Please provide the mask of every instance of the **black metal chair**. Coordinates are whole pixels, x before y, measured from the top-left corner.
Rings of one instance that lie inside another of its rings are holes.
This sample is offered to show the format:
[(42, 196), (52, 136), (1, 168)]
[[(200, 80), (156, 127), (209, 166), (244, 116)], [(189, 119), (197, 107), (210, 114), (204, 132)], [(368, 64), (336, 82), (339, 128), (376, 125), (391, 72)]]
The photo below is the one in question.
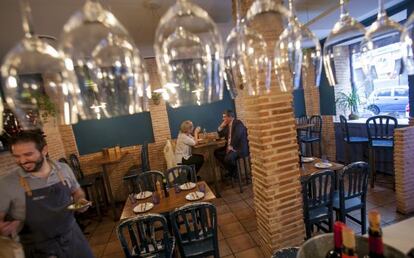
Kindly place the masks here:
[(274, 252), (271, 258), (296, 258), (298, 253), (299, 249), (298, 247), (286, 247), (288, 248), (283, 248), (278, 250)]
[(306, 135), (300, 137), (300, 142), (306, 145), (310, 144), (310, 155), (314, 157), (313, 145), (314, 143), (318, 143), (319, 151), (319, 156), (323, 155), (322, 154), (322, 145), (321, 141), (322, 133), (322, 117), (318, 115), (314, 116), (310, 116), (308, 123), (313, 125), (312, 127), (308, 128)]
[[(238, 159), (237, 159), (236, 163), (237, 167), (237, 178), (236, 178), (238, 182), (240, 190), (240, 193), (243, 193), (242, 180), (243, 174), (244, 174), (246, 185), (248, 185), (251, 180), (251, 165), (250, 156), (246, 156), (248, 157), (242, 157)], [(232, 178), (232, 185), (233, 183), (233, 179), (235, 178)]]
[(137, 190), (133, 187), (135, 186), (134, 182), (139, 174), (143, 172), (150, 171), (149, 157), (148, 152), (148, 145), (145, 141), (141, 148), (141, 164), (139, 165), (133, 165), (135, 166), (129, 168), (127, 172), (123, 177), (123, 181), (127, 184), (129, 189), (132, 189)]
[[(333, 227), (333, 207), (332, 209), (334, 194), (334, 172), (330, 170), (325, 170), (327, 171), (320, 172), (307, 176), (301, 178), (302, 187), (304, 219), (306, 234), (306, 239), (310, 238), (312, 234), (312, 230), (314, 225), (325, 231), (331, 232)], [(328, 229), (324, 229), (321, 225), (322, 222), (327, 223)]]
[(348, 124), (346, 117), (342, 115), (340, 115), (340, 126), (344, 142), (345, 151), (344, 149), (345, 157), (345, 161), (348, 165), (351, 161), (350, 155), (351, 153), (351, 145), (360, 145), (363, 149), (364, 145), (368, 144), (368, 137), (350, 136)]
[(371, 187), (373, 187), (376, 179), (376, 150), (387, 150), (394, 151), (394, 128), (398, 128), (398, 121), (395, 117), (381, 115), (370, 117), (366, 122), (366, 126), (368, 135), (369, 145), (369, 162), (371, 170)]
[(190, 181), (196, 183), (197, 179), (195, 171), (191, 166), (185, 165), (178, 165), (167, 170), (166, 173), (167, 180), (170, 185), (174, 185), (176, 184), (180, 185)]
[(117, 228), (117, 236), (121, 243), (122, 248), (127, 258), (161, 257), (170, 258), (172, 257), (175, 244), (175, 239), (169, 233), (167, 221), (165, 217), (159, 214), (146, 214), (122, 221)]
[(136, 183), (136, 187), (138, 187), (139, 191), (147, 191), (154, 192), (158, 190), (163, 190), (161, 189), (157, 189), (157, 182), (159, 182), (160, 187), (163, 187), (164, 182), (166, 182), (166, 180), (165, 176), (162, 172), (153, 170), (155, 171), (147, 171), (140, 174), (138, 176), (135, 181)]
[[(296, 118), (296, 124), (299, 125), (305, 125), (309, 123), (309, 118), (305, 115), (303, 116), (299, 116), (301, 117)], [(299, 137), (301, 136), (305, 136), (307, 131), (307, 129), (297, 129), (297, 132)]]
[(217, 213), (216, 208), (213, 204), (202, 202), (197, 202), (199, 203), (188, 204), (173, 211), (170, 215), (170, 217), (174, 233), (177, 242), (181, 257), (206, 257), (210, 255), (214, 256), (215, 258), (219, 258), (219, 249), (217, 231)]
[(105, 184), (102, 173), (96, 173), (85, 176), (81, 168), (80, 163), (78, 158), (75, 154), (71, 154), (69, 157), (71, 167), (79, 184), (84, 190), (87, 196), (87, 198), (92, 200), (95, 207), (100, 222), (102, 220), (101, 207), (101, 199), (106, 204), (106, 191)]
[[(339, 175), (339, 192), (335, 192), (333, 208), (335, 210), (340, 221), (346, 223), (346, 218), (348, 218), (362, 226), (362, 234), (366, 234), (366, 198), (368, 185), (369, 167), (366, 162), (355, 162), (345, 167)], [(361, 210), (361, 220), (359, 220), (348, 213), (356, 210)]]

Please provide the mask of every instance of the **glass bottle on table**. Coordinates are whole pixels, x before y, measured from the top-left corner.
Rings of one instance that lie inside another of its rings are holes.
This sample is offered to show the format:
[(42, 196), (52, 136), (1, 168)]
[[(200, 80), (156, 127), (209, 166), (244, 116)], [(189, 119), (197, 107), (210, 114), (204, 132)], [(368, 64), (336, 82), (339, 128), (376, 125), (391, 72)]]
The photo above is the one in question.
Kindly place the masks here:
[(339, 221), (336, 221), (334, 225), (334, 249), (331, 250), (327, 253), (326, 258), (341, 258), (342, 254), (342, 230), (344, 226), (345, 228), (345, 224)]
[(369, 212), (368, 216), (369, 222), (369, 228), (368, 232), (369, 238), (369, 257), (372, 258), (384, 258), (384, 247), (382, 237), (382, 231), (380, 225), (381, 221), (381, 217), (379, 212), (376, 210), (374, 210)]
[(342, 232), (342, 245), (343, 243), (342, 252), (342, 258), (358, 258), (358, 256), (356, 252), (355, 233), (354, 232), (351, 228), (347, 227), (343, 227)]
[(169, 196), (169, 189), (166, 178), (164, 176), (163, 181), (163, 187), (165, 199), (166, 198), (170, 197)]

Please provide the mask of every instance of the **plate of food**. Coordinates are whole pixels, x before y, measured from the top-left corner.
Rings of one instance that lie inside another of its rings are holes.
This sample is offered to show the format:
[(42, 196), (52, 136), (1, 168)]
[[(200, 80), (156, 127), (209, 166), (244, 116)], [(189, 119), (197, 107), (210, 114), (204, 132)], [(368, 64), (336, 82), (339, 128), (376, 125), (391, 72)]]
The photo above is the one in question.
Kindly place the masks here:
[(136, 199), (141, 200), (148, 198), (151, 196), (152, 196), (152, 192), (148, 191), (142, 191), (144, 192), (140, 192), (137, 194), (135, 196)]
[(324, 169), (332, 167), (332, 164), (328, 162), (318, 162), (317, 164), (316, 162), (314, 166), (317, 168)]
[(302, 157), (301, 159), (303, 163), (309, 163), (314, 161), (316, 159), (313, 157)]
[(192, 182), (189, 182), (185, 183), (179, 186), (181, 190), (190, 190), (196, 187), (196, 184)]
[(136, 213), (141, 213), (146, 212), (150, 210), (154, 207), (154, 204), (149, 202), (144, 202), (146, 203), (141, 203), (137, 205), (133, 208), (133, 211)]
[(69, 210), (76, 211), (81, 210), (92, 205), (92, 202), (90, 201), (82, 200), (79, 202), (70, 204), (67, 208)]
[(201, 199), (204, 198), (205, 194), (202, 192), (196, 191), (194, 192), (188, 193), (185, 198), (187, 199), (185, 200), (192, 201), (196, 201)]

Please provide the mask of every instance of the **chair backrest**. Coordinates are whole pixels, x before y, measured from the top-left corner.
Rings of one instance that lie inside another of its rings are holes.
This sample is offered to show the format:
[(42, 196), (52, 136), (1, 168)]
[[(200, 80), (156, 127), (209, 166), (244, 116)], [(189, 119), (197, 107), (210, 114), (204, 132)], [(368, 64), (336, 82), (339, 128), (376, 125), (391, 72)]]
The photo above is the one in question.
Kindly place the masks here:
[(320, 172), (301, 178), (302, 188), (303, 201), (304, 213), (305, 217), (309, 217), (309, 212), (314, 209), (317, 209), (323, 207), (332, 207), (333, 201), (334, 183), (334, 172), (330, 170), (325, 170), (327, 171)]
[(83, 171), (81, 169), (80, 163), (78, 157), (77, 158), (76, 154), (70, 154), (69, 158), (71, 166), (75, 175), (75, 176), (78, 180), (83, 178), (84, 176)]
[(143, 172), (152, 170), (150, 168), (149, 158), (148, 149), (148, 143), (146, 142), (144, 142), (141, 148), (141, 158), (142, 170)]
[[(214, 253), (215, 257), (219, 257), (219, 250), (217, 232), (217, 214), (216, 207), (212, 204), (204, 202), (196, 202), (198, 203), (189, 204), (181, 207), (175, 210), (170, 214), (172, 226), (180, 252), (183, 257), (184, 251), (184, 246), (194, 246), (194, 248), (201, 248), (197, 251), (200, 255), (205, 254), (210, 254)], [(211, 244), (208, 244), (209, 240)]]
[(127, 258), (138, 257), (172, 257), (174, 246), (174, 239), (169, 234), (167, 222), (166, 218), (159, 214), (146, 214), (122, 221), (117, 228), (117, 236), (121, 243), (124, 253)]
[(396, 118), (389, 116), (381, 115), (379, 116), (374, 116), (367, 119), (366, 124), (367, 132), (369, 141), (376, 140), (393, 140), (394, 128), (398, 127), (398, 121)]
[(298, 117), (296, 120), (296, 123), (300, 125), (304, 125), (308, 124), (308, 118), (305, 114), (305, 116)]
[(340, 116), (340, 126), (343, 137), (344, 138), (346, 138), (346, 141), (350, 142), (349, 130), (347, 120), (345, 116), (341, 115)]
[(322, 131), (322, 117), (319, 115), (314, 115), (309, 118), (309, 123), (313, 125), (309, 130), (312, 135), (315, 135), (320, 136)]
[(359, 197), (363, 201), (365, 201), (368, 186), (369, 168), (368, 164), (365, 162), (354, 162), (345, 167), (342, 172), (339, 176), (339, 187), (340, 201), (344, 205), (345, 201), (352, 198)]
[(169, 184), (172, 185), (178, 184), (179, 185), (183, 184), (189, 181), (190, 178), (190, 181), (195, 183), (196, 181), (196, 177), (195, 172), (191, 166), (183, 165), (178, 165), (167, 170), (166, 172), (166, 176)]
[(163, 173), (159, 171), (145, 171), (138, 175), (136, 179), (136, 183), (139, 190), (146, 191), (154, 192), (158, 190), (163, 190), (161, 189), (157, 189), (156, 187), (158, 181), (161, 187), (163, 187), (163, 182), (165, 181), (165, 177)]

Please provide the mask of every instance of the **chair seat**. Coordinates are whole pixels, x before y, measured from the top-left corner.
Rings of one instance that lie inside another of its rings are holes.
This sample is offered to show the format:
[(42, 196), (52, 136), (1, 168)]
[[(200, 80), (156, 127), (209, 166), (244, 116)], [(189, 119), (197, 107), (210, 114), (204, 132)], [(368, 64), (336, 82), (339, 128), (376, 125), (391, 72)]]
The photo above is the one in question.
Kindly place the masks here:
[(319, 207), (321, 208), (311, 209), (309, 212), (309, 218), (310, 220), (321, 219), (324, 217), (328, 216), (329, 209), (327, 208), (329, 207)]
[(318, 137), (302, 137), (301, 136), (300, 141), (303, 142), (307, 143), (320, 141), (320, 138)]
[(360, 137), (354, 136), (353, 137), (349, 137), (349, 142), (347, 138), (344, 138), (344, 141), (348, 143), (368, 143), (368, 138), (364, 137)]
[[(357, 197), (353, 198), (352, 198), (345, 201), (345, 210), (356, 209), (360, 208), (363, 204), (361, 198)], [(339, 192), (335, 192), (334, 195), (333, 208), (339, 210), (340, 208)]]
[(214, 249), (213, 245), (213, 241), (210, 239), (205, 239), (207, 240), (199, 241), (192, 241), (191, 244), (184, 244), (183, 247), (186, 257), (193, 257), (208, 253), (208, 252), (212, 252)]
[(393, 148), (394, 146), (394, 144), (393, 140), (372, 140), (371, 145), (371, 147), (376, 148)]
[(95, 181), (95, 179), (94, 178), (90, 178), (87, 177), (83, 178), (79, 180), (78, 181), (80, 186), (83, 187), (90, 187), (94, 185)]

